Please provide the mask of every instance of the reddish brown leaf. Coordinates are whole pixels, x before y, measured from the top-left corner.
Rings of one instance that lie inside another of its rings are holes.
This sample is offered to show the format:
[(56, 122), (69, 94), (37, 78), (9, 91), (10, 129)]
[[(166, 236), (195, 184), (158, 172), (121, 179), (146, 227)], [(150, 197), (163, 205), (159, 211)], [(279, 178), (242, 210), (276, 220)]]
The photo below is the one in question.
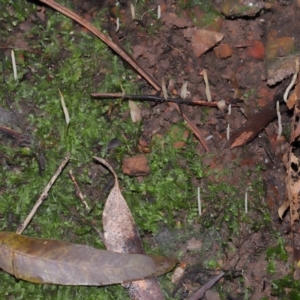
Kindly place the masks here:
[(154, 257), (138, 254), (123, 254), (104, 250), (100, 250), (87, 246), (56, 240), (32, 238), (9, 232), (0, 232), (0, 267), (5, 271), (13, 275), (17, 278), (36, 283), (45, 283), (65, 285), (93, 285), (97, 286), (121, 283), (153, 276), (157, 276), (169, 271), (174, 267), (175, 261), (168, 258), (158, 256)]
[(192, 44), (193, 51), (196, 57), (199, 57), (204, 53), (214, 46), (223, 39), (224, 35), (221, 33), (216, 32), (203, 29), (199, 29), (195, 30), (191, 40)]

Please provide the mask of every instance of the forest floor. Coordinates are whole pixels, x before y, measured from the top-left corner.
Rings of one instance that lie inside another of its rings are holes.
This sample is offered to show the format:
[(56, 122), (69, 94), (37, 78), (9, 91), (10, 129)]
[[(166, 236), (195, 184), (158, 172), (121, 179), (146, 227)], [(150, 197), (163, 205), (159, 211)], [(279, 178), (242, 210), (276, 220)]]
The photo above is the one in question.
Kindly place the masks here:
[[(78, 24), (38, 1), (0, 1), (5, 4), (0, 13), (1, 77), (0, 138), (0, 226), (3, 231), (15, 231), (22, 222), (67, 152), (71, 152), (71, 160), (24, 233), (29, 236), (60, 239), (105, 248), (93, 226), (102, 231), (101, 217), (105, 201), (113, 184), (113, 176), (93, 160), (93, 156), (105, 158), (113, 167), (118, 175), (121, 189), (136, 222), (147, 253), (176, 257), (184, 268), (183, 276), (175, 282), (171, 272), (159, 278), (165, 299), (186, 299), (222, 270), (226, 275), (206, 294), (205, 299), (300, 299), (300, 270), (296, 267), (299, 226), (296, 221), (292, 231), (289, 211), (280, 219), (277, 211), (286, 199), (286, 167), (283, 158), (290, 145), (293, 111), (287, 111), (281, 98), (282, 137), (278, 138), (279, 127), (276, 113), (248, 142), (244, 139), (242, 126), (248, 122), (259, 124), (269, 116), (258, 114), (267, 104), (276, 112), (274, 101), (291, 81), (300, 48), (300, 34), (298, 21), (300, 1), (255, 1), (243, 6), (241, 1), (142, 1), (130, 2), (66, 0), (60, 2), (121, 43), (142, 68), (160, 84), (164, 81), (169, 98), (185, 98), (185, 102), (177, 106), (166, 101), (163, 93), (156, 95), (155, 88), (100, 40)], [(0, 292), (7, 299), (128, 299), (126, 289), (119, 285), (104, 287), (69, 287), (46, 285), (40, 286), (20, 281), (2, 271)], [(130, 102), (125, 99), (96, 99), (90, 95), (99, 92), (161, 97)], [(68, 175), (69, 168), (73, 173), (91, 209), (88, 214), (75, 194), (74, 187)], [(63, 95), (71, 122), (66, 125), (59, 92)], [(13, 49), (18, 73), (14, 76), (11, 58)], [(204, 79), (206, 70), (212, 103), (208, 105), (208, 86)], [(200, 136), (195, 135), (188, 122), (193, 124)], [(198, 191), (201, 195), (201, 215), (199, 211)]]

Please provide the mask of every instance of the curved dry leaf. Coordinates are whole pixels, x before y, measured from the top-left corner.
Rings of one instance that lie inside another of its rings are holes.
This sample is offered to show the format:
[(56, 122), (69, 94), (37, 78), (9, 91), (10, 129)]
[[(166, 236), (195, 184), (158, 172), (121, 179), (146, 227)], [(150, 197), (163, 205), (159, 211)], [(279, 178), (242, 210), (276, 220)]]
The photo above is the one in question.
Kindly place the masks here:
[[(107, 167), (115, 177), (115, 184), (108, 197), (104, 208), (103, 215), (104, 242), (107, 249), (118, 252), (133, 253), (144, 253), (143, 246), (135, 223), (129, 208), (120, 190), (117, 175), (108, 163), (104, 160), (97, 157), (93, 157), (98, 161)], [(129, 294), (132, 299), (139, 300), (137, 299), (146, 300), (163, 300), (164, 298), (158, 282), (156, 278), (148, 278), (150, 279), (135, 281), (131, 283), (129, 289)], [(177, 261), (171, 258), (170, 258), (167, 264), (169, 270), (173, 269)]]
[(169, 271), (174, 267), (175, 261), (168, 258), (157, 256), (152, 257), (140, 254), (122, 254), (104, 250), (100, 250), (87, 246), (57, 240), (32, 238), (9, 232), (0, 232), (0, 267), (5, 271), (20, 279), (35, 283), (46, 283), (64, 285), (92, 285), (97, 286), (128, 282), (154, 276), (157, 276)]
[(109, 164), (103, 159), (98, 157), (97, 157), (93, 157), (98, 161), (106, 166), (114, 176), (115, 180), (115, 184), (110, 193), (106, 201), (105, 206), (103, 212), (103, 216), (104, 242), (107, 250), (122, 253), (144, 253), (141, 240), (135, 223), (130, 210), (120, 190), (117, 175)]

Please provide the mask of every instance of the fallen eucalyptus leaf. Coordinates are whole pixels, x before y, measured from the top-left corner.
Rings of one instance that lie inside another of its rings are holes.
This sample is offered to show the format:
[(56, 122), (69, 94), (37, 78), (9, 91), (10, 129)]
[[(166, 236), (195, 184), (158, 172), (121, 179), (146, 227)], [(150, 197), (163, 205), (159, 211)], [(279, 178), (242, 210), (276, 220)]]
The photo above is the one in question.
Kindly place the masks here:
[(94, 157), (96, 160), (106, 166), (115, 177), (115, 183), (107, 199), (104, 207), (102, 221), (103, 219), (104, 238), (104, 242), (106, 249), (112, 251), (122, 253), (138, 253), (143, 251), (142, 245), (138, 231), (129, 208), (120, 190), (118, 180), (116, 174), (110, 165), (103, 159), (98, 157)]
[[(103, 158), (93, 157), (98, 161), (106, 166), (114, 176), (115, 180), (115, 184), (110, 193), (106, 201), (103, 213), (104, 242), (107, 249), (113, 251), (127, 253), (145, 253), (139, 233), (129, 208), (120, 190), (117, 175), (109, 164)], [(129, 289), (129, 294), (132, 299), (137, 300), (163, 300), (164, 298), (158, 282), (156, 278), (150, 278), (148, 279), (131, 282)], [(176, 260), (169, 258), (170, 262), (168, 270), (172, 270), (176, 264)]]
[(44, 283), (64, 285), (92, 285), (97, 286), (128, 282), (154, 276), (160, 275), (171, 270), (175, 264), (175, 260), (159, 256), (148, 256), (140, 254), (125, 254), (93, 248), (85, 245), (74, 244), (58, 240), (32, 238), (10, 232), (0, 232), (0, 267), (5, 271), (20, 279), (35, 283)]

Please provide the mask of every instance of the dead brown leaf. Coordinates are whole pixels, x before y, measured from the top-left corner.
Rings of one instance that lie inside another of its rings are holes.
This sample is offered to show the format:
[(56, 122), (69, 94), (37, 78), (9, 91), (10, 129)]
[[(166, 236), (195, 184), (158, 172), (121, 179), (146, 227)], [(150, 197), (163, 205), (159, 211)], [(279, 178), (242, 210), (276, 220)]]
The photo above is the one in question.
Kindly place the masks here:
[(191, 41), (193, 50), (196, 57), (200, 57), (203, 54), (208, 50), (214, 46), (223, 39), (224, 35), (221, 33), (216, 32), (203, 29), (198, 29), (194, 31)]
[(166, 266), (172, 261), (167, 258), (158, 256), (152, 257), (140, 254), (136, 254), (118, 253), (110, 251), (96, 249), (85, 245), (74, 244), (58, 240), (40, 239), (28, 237), (10, 232), (0, 232), (0, 266), (3, 270), (19, 279), (22, 279), (34, 283), (68, 285), (88, 285), (99, 286), (126, 282), (159, 275), (173, 268), (176, 262), (173, 259), (173, 265)]
[[(115, 184), (106, 201), (103, 213), (104, 242), (107, 249), (113, 251), (121, 253), (145, 253), (141, 239), (129, 208), (120, 190), (117, 175), (109, 164), (101, 158), (93, 157), (99, 162), (105, 165), (115, 177)], [(164, 299), (159, 283), (154, 277), (150, 279), (137, 281), (131, 283), (129, 289), (130, 298), (138, 300), (160, 300)], [(166, 258), (165, 264), (171, 270), (177, 262), (173, 259)]]
[(299, 219), (299, 215), (298, 211), (300, 206), (300, 196), (299, 198), (300, 185), (299, 166), (300, 168), (299, 159), (291, 152), (293, 151), (289, 151), (290, 156), (289, 154), (285, 155), (284, 160), (285, 165), (287, 170), (286, 181), (287, 195), (290, 202), (291, 225), (292, 226), (293, 225), (295, 221)]
[(281, 218), (286, 210), (290, 207), (290, 215), (291, 227), (299, 219), (300, 197), (300, 161), (298, 157), (294, 153), (294, 148), (292, 143), (298, 138), (299, 132), (299, 126), (300, 110), (297, 102), (294, 109), (293, 119), (291, 126), (292, 131), (291, 134), (291, 140), (290, 145), (288, 149), (283, 158), (284, 163), (286, 168), (286, 176), (285, 180), (286, 182), (286, 187), (287, 199), (281, 206), (278, 210), (279, 217)]
[(119, 186), (118, 179), (116, 174), (110, 165), (102, 158), (94, 157), (97, 161), (105, 165), (114, 176), (115, 178), (115, 182), (114, 186), (109, 195), (106, 201), (103, 213), (104, 242), (107, 250), (113, 251), (121, 253), (138, 253), (142, 250), (136, 245), (141, 245), (141, 240), (135, 223), (129, 208), (122, 194)]

